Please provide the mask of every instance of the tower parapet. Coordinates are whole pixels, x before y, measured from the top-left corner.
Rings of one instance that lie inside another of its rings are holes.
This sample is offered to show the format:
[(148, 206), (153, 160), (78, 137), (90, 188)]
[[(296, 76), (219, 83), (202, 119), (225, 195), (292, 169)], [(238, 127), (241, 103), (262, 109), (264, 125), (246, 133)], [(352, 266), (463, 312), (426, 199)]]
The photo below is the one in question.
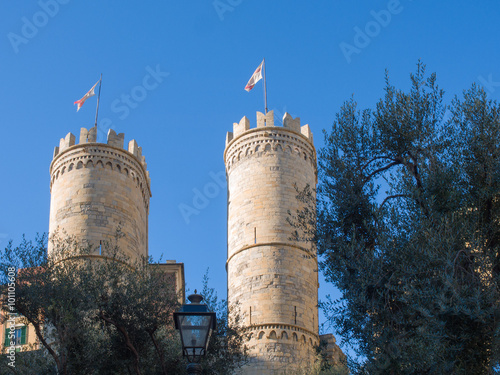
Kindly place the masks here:
[[(294, 118), (286, 112), (283, 117), (283, 125), (282, 129), (287, 129), (291, 131), (302, 135), (309, 140), (312, 145), (313, 143), (313, 136), (308, 124), (301, 126), (299, 117)], [(233, 123), (233, 132), (228, 132), (226, 138), (226, 146), (232, 141), (237, 138), (250, 129), (250, 122), (246, 116), (244, 116), (239, 123)], [(274, 114), (272, 110), (265, 114), (257, 111), (257, 126), (255, 130), (265, 127), (274, 127)]]
[[(299, 155), (311, 164), (315, 175), (317, 175), (316, 158), (316, 153), (313, 142), (313, 135), (308, 124), (301, 126), (299, 117), (294, 118), (286, 112), (283, 117), (283, 127), (274, 126), (274, 116), (273, 111), (269, 111), (266, 115), (257, 111), (257, 128), (250, 128), (250, 122), (246, 116), (241, 119), (239, 123), (233, 123), (233, 132), (228, 132), (226, 136), (226, 148), (224, 154), (224, 160), (228, 171), (237, 163), (245, 157), (251, 156), (256, 153), (260, 156), (262, 156), (261, 152), (270, 151), (281, 151)], [(317, 183), (317, 178), (315, 178), (314, 185)]]
[[(141, 149), (135, 140), (130, 141), (126, 150), (124, 146), (124, 133), (117, 134), (114, 130), (110, 129), (107, 136), (107, 143), (96, 143), (96, 128), (80, 130), (79, 143), (75, 142), (76, 138), (72, 133), (68, 133), (54, 150), (54, 156), (50, 167), (51, 181), (51, 198), (49, 234), (70, 235), (97, 248), (104, 241), (115, 241), (118, 231), (122, 237), (118, 239), (118, 246), (124, 255), (134, 261), (148, 256), (148, 224), (149, 202), (151, 195), (150, 178), (146, 162)], [(49, 242), (49, 255), (52, 249)]]
[(224, 157), (228, 182), (228, 257), (226, 265), (228, 276), (228, 303), (239, 302), (247, 335), (251, 363), (242, 371), (246, 375), (253, 374), (266, 375), (308, 366), (314, 357), (314, 346), (319, 343), (317, 299), (318, 280), (316, 250), (312, 243), (291, 240), (295, 229), (288, 223), (289, 212), (294, 213), (302, 208), (296, 192), (308, 186), (314, 188), (317, 182), (316, 156), (312, 133), (308, 125), (300, 126), (300, 119), (284, 114), (283, 127), (274, 126), (274, 115), (271, 110), (267, 115), (257, 112), (257, 128), (250, 128), (250, 121), (245, 117), (233, 125), (233, 132), (227, 133)]

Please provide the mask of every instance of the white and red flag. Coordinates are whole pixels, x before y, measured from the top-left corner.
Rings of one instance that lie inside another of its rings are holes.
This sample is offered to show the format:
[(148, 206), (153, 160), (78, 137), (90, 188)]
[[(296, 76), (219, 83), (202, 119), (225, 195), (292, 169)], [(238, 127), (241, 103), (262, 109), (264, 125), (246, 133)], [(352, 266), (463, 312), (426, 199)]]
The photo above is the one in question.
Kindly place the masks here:
[(262, 74), (262, 70), (264, 62), (264, 59), (262, 62), (255, 71), (245, 87), (245, 90), (248, 92), (254, 87), (257, 82), (263, 78)]
[(100, 81), (100, 80), (81, 98), (81, 99), (74, 102), (74, 104), (77, 104), (77, 113), (87, 99), (95, 95), (95, 91), (94, 93), (95, 88)]

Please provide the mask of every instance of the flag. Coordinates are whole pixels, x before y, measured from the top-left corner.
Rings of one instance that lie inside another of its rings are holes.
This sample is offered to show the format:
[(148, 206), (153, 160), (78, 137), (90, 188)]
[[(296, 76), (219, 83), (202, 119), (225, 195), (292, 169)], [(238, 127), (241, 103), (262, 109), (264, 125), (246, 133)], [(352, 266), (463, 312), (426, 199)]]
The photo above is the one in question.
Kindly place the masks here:
[(262, 69), (264, 62), (264, 60), (255, 71), (245, 87), (245, 90), (248, 92), (252, 89), (259, 80), (262, 79)]
[(94, 89), (100, 81), (100, 80), (81, 98), (81, 99), (74, 102), (74, 104), (77, 104), (77, 113), (81, 107), (87, 99), (95, 95)]

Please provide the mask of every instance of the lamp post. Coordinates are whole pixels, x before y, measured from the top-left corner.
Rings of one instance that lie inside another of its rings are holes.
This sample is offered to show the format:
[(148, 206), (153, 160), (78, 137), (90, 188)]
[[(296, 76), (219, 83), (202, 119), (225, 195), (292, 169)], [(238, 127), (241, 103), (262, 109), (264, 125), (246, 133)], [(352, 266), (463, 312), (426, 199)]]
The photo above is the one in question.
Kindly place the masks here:
[(207, 305), (202, 303), (203, 297), (196, 292), (187, 298), (192, 303), (182, 305), (181, 309), (173, 314), (175, 326), (180, 332), (183, 354), (187, 358), (189, 363), (187, 369), (188, 374), (201, 374), (201, 367), (200, 363), (201, 359), (206, 353), (210, 337), (212, 333), (216, 328), (216, 313), (208, 311)]

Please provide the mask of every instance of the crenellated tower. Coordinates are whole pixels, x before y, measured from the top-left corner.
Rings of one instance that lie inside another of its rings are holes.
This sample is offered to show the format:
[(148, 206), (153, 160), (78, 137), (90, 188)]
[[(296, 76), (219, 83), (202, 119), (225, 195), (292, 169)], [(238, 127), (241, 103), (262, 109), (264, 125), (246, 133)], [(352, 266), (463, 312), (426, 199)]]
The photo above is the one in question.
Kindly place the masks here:
[[(122, 232), (118, 242), (119, 250), (132, 261), (148, 256), (148, 216), (151, 193), (149, 172), (141, 149), (134, 140), (130, 141), (127, 149), (124, 149), (124, 133), (116, 134), (114, 130), (109, 130), (106, 143), (96, 143), (96, 128), (87, 129), (81, 128), (79, 142), (75, 144), (75, 136), (70, 132), (60, 142), (59, 146), (55, 147), (53, 160), (50, 167), (51, 183), (51, 195), (49, 235), (55, 234), (74, 236), (79, 242), (90, 244), (101, 252), (99, 245), (104, 241), (115, 242), (117, 231)], [(52, 250), (49, 240), (49, 255)], [(97, 255), (107, 255), (102, 253)]]
[(292, 240), (294, 229), (287, 219), (303, 207), (297, 197), (297, 189), (302, 190), (308, 185), (314, 189), (317, 181), (316, 153), (309, 125), (300, 126), (300, 119), (285, 114), (282, 127), (274, 126), (274, 115), (272, 110), (267, 115), (257, 111), (257, 128), (250, 129), (249, 120), (245, 117), (233, 125), (233, 132), (227, 132), (224, 156), (228, 185), (228, 254), (226, 266), (228, 278), (228, 300), (230, 304), (239, 303), (240, 312), (243, 316), (251, 361), (243, 370), (243, 374), (267, 375), (280, 374), (287, 370), (306, 368), (313, 359), (315, 345), (319, 344), (318, 327), (318, 266), (314, 244)]

